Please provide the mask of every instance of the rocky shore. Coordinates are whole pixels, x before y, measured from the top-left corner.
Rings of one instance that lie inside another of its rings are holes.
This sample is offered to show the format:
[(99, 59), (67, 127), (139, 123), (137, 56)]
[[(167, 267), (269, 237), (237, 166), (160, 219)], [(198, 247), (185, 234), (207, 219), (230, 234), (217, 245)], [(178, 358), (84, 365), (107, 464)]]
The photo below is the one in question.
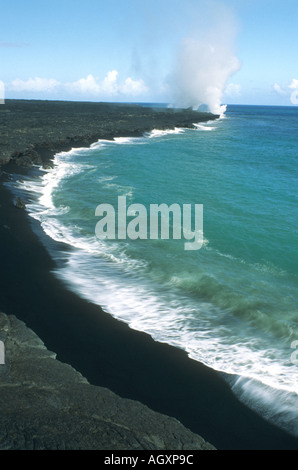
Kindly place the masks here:
[(0, 365), (0, 450), (211, 450), (215, 448), (207, 443), (203, 439), (189, 431), (176, 420), (155, 412), (138, 402), (121, 398), (105, 388), (90, 385), (86, 379), (69, 365), (61, 363), (53, 352), (48, 351), (41, 340), (17, 318), (0, 313), (0, 339), (5, 345), (5, 365)]
[(27, 167), (33, 164), (45, 164), (57, 151), (70, 149), (76, 147), (88, 146), (100, 139), (112, 139), (117, 136), (124, 137), (140, 136), (154, 129), (173, 129), (177, 127), (192, 128), (194, 123), (213, 120), (219, 117), (208, 113), (201, 113), (190, 110), (158, 109), (133, 105), (82, 102), (7, 100), (4, 105), (0, 105), (0, 166), (12, 161), (18, 165)]
[[(84, 377), (69, 365), (58, 361), (55, 353), (49, 351), (38, 336), (16, 317), (0, 313), (0, 340), (5, 344), (5, 365), (0, 365), (0, 450), (62, 449), (107, 450), (207, 450), (215, 448), (174, 419), (155, 412), (135, 400), (122, 399), (106, 388), (90, 385)], [(58, 151), (75, 147), (88, 146), (99, 139), (111, 139), (117, 136), (138, 136), (155, 128), (192, 127), (192, 122), (198, 122), (198, 113), (190, 111), (178, 112), (171, 110), (157, 111), (139, 106), (87, 103), (24, 101), (8, 100), (0, 109), (0, 165), (10, 173), (37, 165), (50, 166), (53, 155)], [(22, 199), (18, 198), (14, 206), (19, 209), (26, 209)], [(208, 114), (202, 114), (199, 120), (207, 120), (215, 118)], [(11, 226), (1, 225), (4, 230), (11, 231)]]
[[(0, 311), (7, 313), (0, 315), (0, 341), (5, 342), (6, 364), (0, 366), (0, 449), (84, 449), (135, 450), (139, 449), (194, 450), (215, 448), (229, 450), (257, 450), (298, 449), (297, 439), (269, 423), (244, 405), (235, 397), (223, 375), (190, 359), (184, 351), (154, 340), (147, 334), (130, 329), (126, 324), (111, 317), (98, 306), (88, 302), (67, 289), (53, 274), (56, 267), (48, 248), (53, 242), (46, 237), (38, 223), (30, 218), (24, 209), (27, 201), (18, 198), (23, 194), (14, 194), (2, 183), (39, 173), (34, 164), (48, 166), (57, 151), (90, 145), (99, 139), (111, 139), (117, 136), (139, 136), (155, 128), (192, 127), (194, 123), (216, 119), (213, 115), (191, 111), (157, 110), (137, 106), (91, 103), (20, 101), (8, 100), (0, 109)], [(66, 250), (68, 246), (61, 244), (54, 249)]]

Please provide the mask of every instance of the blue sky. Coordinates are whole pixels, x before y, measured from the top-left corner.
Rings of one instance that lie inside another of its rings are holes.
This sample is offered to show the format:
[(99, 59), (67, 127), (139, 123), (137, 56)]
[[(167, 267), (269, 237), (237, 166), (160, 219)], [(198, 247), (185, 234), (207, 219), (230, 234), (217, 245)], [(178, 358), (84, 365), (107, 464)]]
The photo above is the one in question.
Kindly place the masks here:
[(173, 102), (179, 98), (187, 104), (197, 101), (219, 99), (224, 103), (285, 105), (296, 105), (298, 93), (298, 0), (84, 0), (9, 0), (0, 0), (1, 14), (0, 43), (0, 80), (5, 86), (5, 98), (54, 99), (104, 101), (130, 101)]

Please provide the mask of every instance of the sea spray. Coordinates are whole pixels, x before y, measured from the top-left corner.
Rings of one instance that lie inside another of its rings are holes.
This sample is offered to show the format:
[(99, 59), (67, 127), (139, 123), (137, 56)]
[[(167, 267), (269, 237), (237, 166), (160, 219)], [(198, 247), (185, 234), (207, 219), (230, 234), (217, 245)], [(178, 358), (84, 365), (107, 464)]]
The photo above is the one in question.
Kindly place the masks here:
[(210, 112), (223, 116), (226, 110), (226, 106), (222, 104), (224, 94), (229, 78), (239, 70), (241, 65), (235, 53), (234, 48), (236, 33), (235, 20), (232, 13), (227, 9), (220, 8), (216, 4), (214, 11), (207, 9), (205, 13), (206, 26), (199, 22), (198, 26), (181, 40), (176, 56), (174, 69), (170, 79), (170, 86), (176, 107), (191, 107), (196, 110), (201, 106), (207, 106)]
[[(145, 331), (158, 341), (165, 342), (186, 350), (190, 357), (213, 368), (242, 378), (230, 384), (236, 394), (252, 408), (280, 425), (291, 423), (291, 432), (296, 434), (297, 406), (297, 261), (295, 257), (295, 225), (297, 206), (295, 191), (297, 180), (294, 169), (296, 156), (297, 108), (245, 107), (228, 107), (227, 119), (212, 122), (212, 132), (205, 132), (209, 124), (179, 133), (156, 132), (142, 138), (100, 142), (88, 148), (57, 155), (55, 168), (44, 175), (43, 182), (25, 182), (34, 193), (33, 203), (26, 206), (29, 212), (40, 221), (45, 232), (58, 241), (69, 244), (69, 248), (60, 260), (55, 274), (80, 296), (100, 305), (109, 313), (139, 331)], [(102, 202), (114, 204), (119, 196), (126, 196), (128, 205), (138, 202), (145, 206), (162, 201), (193, 204), (199, 201), (204, 204), (204, 245), (201, 250), (189, 252), (183, 250), (180, 240), (96, 240), (94, 233), (96, 205)], [(263, 131), (266, 127), (266, 140)]]

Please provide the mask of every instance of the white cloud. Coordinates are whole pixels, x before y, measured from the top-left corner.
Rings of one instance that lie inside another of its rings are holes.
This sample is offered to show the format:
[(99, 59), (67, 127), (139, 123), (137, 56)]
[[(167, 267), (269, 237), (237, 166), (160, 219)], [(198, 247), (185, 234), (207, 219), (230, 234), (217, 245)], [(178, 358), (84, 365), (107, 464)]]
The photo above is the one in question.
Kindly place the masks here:
[(87, 78), (83, 78), (75, 82), (68, 83), (66, 86), (69, 91), (73, 91), (85, 94), (92, 94), (98, 96), (115, 97), (123, 95), (131, 96), (135, 97), (145, 93), (149, 90), (142, 79), (134, 80), (130, 77), (126, 78), (123, 83), (119, 81), (119, 74), (117, 70), (113, 70), (108, 72), (102, 81), (90, 74)]
[(67, 90), (72, 92), (86, 94), (94, 94), (94, 95), (98, 94), (100, 90), (100, 86), (97, 79), (92, 76), (94, 75), (89, 74), (86, 78), (82, 78), (77, 81), (68, 83), (65, 86)]
[(117, 69), (112, 71), (108, 72), (101, 85), (101, 91), (109, 95), (117, 95), (119, 91), (118, 78), (118, 73)]
[(83, 94), (90, 94), (96, 96), (102, 94), (110, 96), (111, 95), (117, 95), (118, 91), (118, 82), (117, 84), (118, 72), (115, 70), (108, 72), (106, 76), (102, 82), (97, 78), (90, 74), (85, 78), (82, 78), (77, 81), (65, 84), (65, 89), (68, 91)]
[(230, 97), (241, 96), (241, 85), (233, 83), (230, 83), (225, 89), (224, 91), (225, 95)]
[(51, 93), (52, 92), (59, 93), (59, 96), (67, 94), (73, 97), (94, 97), (105, 99), (113, 98), (134, 97), (146, 94), (149, 90), (142, 79), (135, 80), (128, 76), (124, 81), (119, 81), (119, 74), (117, 70), (112, 70), (107, 73), (103, 80), (90, 74), (76, 81), (64, 83), (58, 81), (54, 79), (50, 79), (37, 77), (26, 80), (16, 79), (9, 84), (9, 90), (15, 92)]
[(10, 88), (14, 91), (20, 92), (24, 91), (39, 92), (47, 92), (52, 91), (60, 86), (60, 84), (57, 80), (53, 79), (48, 79), (37, 77), (31, 78), (26, 81), (19, 79), (14, 80), (11, 84)]
[(121, 94), (122, 93), (128, 95), (134, 96), (138, 96), (139, 95), (144, 94), (149, 90), (142, 79), (136, 80), (131, 79), (133, 78), (128, 77), (120, 87)]

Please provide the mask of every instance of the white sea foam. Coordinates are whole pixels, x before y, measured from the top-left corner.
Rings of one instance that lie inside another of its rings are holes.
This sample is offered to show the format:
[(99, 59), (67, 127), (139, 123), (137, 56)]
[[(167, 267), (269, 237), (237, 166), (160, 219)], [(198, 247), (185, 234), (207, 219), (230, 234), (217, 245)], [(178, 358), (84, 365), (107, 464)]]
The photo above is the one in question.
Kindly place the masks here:
[[(148, 277), (148, 266), (144, 261), (134, 260), (127, 255), (125, 243), (111, 244), (83, 235), (79, 227), (74, 226), (68, 227), (59, 220), (59, 215), (64, 214), (70, 209), (66, 206), (55, 207), (53, 200), (53, 193), (63, 179), (92, 168), (92, 166), (71, 161), (75, 153), (86, 152), (86, 149), (75, 149), (68, 153), (64, 152), (56, 155), (53, 170), (45, 171), (43, 177), (30, 181), (26, 180), (18, 185), (33, 196), (33, 202), (27, 206), (30, 215), (39, 220), (46, 234), (54, 240), (68, 244), (72, 250), (64, 255), (66, 260), (64, 267), (56, 271), (56, 275), (74, 291), (88, 300), (97, 303), (113, 316), (129, 324), (131, 328), (149, 333), (154, 339), (168, 343), (187, 351), (190, 357), (220, 371), (239, 377), (231, 385), (233, 390), (246, 404), (298, 436), (297, 426), (294, 421), (297, 416), (297, 369), (287, 361), (286, 353), (278, 363), (272, 361), (272, 352), (267, 348), (260, 349), (258, 344), (251, 338), (243, 339), (242, 343), (223, 325), (231, 323), (230, 313), (208, 302), (199, 301), (192, 302), (190, 297), (181, 294), (181, 286), (183, 282), (183, 273), (178, 277), (173, 277), (164, 284), (163, 273), (157, 272)], [(135, 139), (120, 138), (116, 141), (98, 142), (88, 151), (92, 151), (106, 145), (118, 145), (141, 142)], [(157, 130), (148, 136), (152, 138), (181, 132), (183, 130), (163, 131)], [(114, 177), (99, 177), (101, 184), (113, 184)], [(200, 124), (205, 131), (213, 128)], [(207, 239), (203, 249), (209, 249)], [(117, 188), (121, 191), (134, 188)]]
[(244, 404), (266, 418), (269, 421), (273, 422), (293, 435), (298, 437), (297, 405), (298, 401), (298, 397), (297, 393), (273, 388), (256, 380), (244, 377), (238, 377), (230, 380), (230, 384), (233, 391)]
[(135, 143), (135, 139), (139, 139), (138, 138), (128, 137), (115, 137), (113, 141), (114, 143), (122, 145), (123, 144), (128, 144)]
[(155, 129), (146, 135), (148, 138), (152, 138), (163, 137), (163, 136), (175, 134), (176, 135), (185, 132), (185, 130), (181, 128), (174, 128), (176, 129), (171, 129), (163, 130)]
[(115, 138), (111, 140), (101, 139), (94, 143), (90, 146), (90, 149), (94, 150), (107, 147), (110, 146), (116, 145), (135, 144), (133, 145), (139, 144), (143, 144), (144, 142), (144, 138), (142, 137), (115, 137)]
[[(104, 243), (99, 251), (94, 241), (70, 240), (76, 250), (70, 255), (64, 268), (56, 272), (57, 276), (79, 295), (90, 301), (97, 303), (116, 318), (126, 322), (131, 328), (149, 333), (156, 341), (168, 343), (176, 347), (186, 350), (191, 358), (236, 378), (229, 382), (234, 392), (245, 404), (294, 434), (298, 435), (297, 424), (295, 425), (298, 401), (295, 368), (272, 363), (272, 351), (258, 349), (258, 345), (249, 340), (238, 343), (224, 326), (227, 313), (207, 302), (192, 304), (188, 298), (182, 296), (172, 288), (169, 293), (162, 285), (158, 288), (154, 280), (145, 279), (142, 274), (147, 266), (125, 256), (119, 247), (111, 253)], [(217, 326), (212, 322), (217, 317)]]
[[(133, 328), (150, 333), (156, 340), (168, 342), (186, 350), (193, 359), (203, 362), (209, 366), (226, 373), (247, 375), (256, 380), (260, 377), (265, 377), (264, 385), (293, 392), (297, 391), (294, 386), (296, 375), (296, 370), (281, 367), (277, 373), (269, 355), (267, 358), (266, 350), (261, 351), (250, 342), (233, 344), (233, 339), (224, 328), (226, 312), (205, 302), (191, 304), (189, 299), (174, 294), (176, 286), (179, 290), (183, 281), (188, 283), (186, 279), (171, 278), (171, 286), (172, 296), (168, 297), (161, 292), (155, 292), (156, 286), (153, 278), (151, 284), (142, 277), (144, 263), (127, 257), (122, 247), (108, 245), (104, 242), (100, 242), (93, 237), (82, 236), (79, 229), (67, 227), (54, 217), (66, 211), (67, 207), (53, 208), (47, 185), (53, 190), (54, 186), (48, 177), (44, 179), (45, 187), (36, 181), (30, 185), (26, 184), (26, 189), (35, 192), (42, 191), (38, 204), (29, 204), (28, 208), (32, 216), (39, 219), (46, 234), (56, 241), (69, 244), (73, 249), (68, 259), (66, 267), (56, 273), (62, 279), (74, 290), (89, 300), (98, 303), (114, 316), (126, 322)], [(58, 174), (54, 170), (51, 177), (64, 177), (66, 168), (64, 166)], [(115, 266), (122, 266), (115, 279)], [(213, 318), (217, 318), (217, 326), (213, 333), (214, 326)], [(69, 165), (68, 169), (73, 175), (73, 168)], [(131, 276), (132, 272), (138, 275), (137, 279)], [(96, 266), (94, 272), (89, 268)], [(187, 328), (187, 318), (189, 323)]]
[(197, 130), (208, 131), (212, 131), (216, 129), (216, 127), (211, 127), (204, 125), (196, 123), (192, 124), (195, 126)]

